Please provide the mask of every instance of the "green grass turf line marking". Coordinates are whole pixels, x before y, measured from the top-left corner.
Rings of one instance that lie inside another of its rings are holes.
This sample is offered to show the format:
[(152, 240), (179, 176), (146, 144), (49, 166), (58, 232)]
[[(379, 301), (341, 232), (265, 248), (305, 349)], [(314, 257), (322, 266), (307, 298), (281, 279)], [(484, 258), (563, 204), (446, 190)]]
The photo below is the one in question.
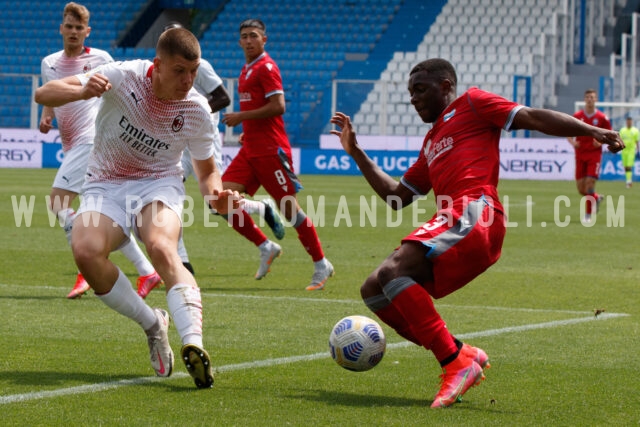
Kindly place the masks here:
[[(141, 384), (168, 380), (167, 378), (151, 377), (141, 377), (141, 378), (122, 380), (39, 392), (0, 396), (0, 405), (50, 398), (61, 396), (100, 392), (106, 390)], [(596, 317), (592, 316), (533, 324), (493, 329), (456, 335), (460, 339), (466, 339), (493, 336), (507, 333), (524, 332), (532, 330), (558, 327), (598, 320), (603, 320), (629, 316), (623, 313), (604, 313)], [(312, 354), (263, 360), (227, 365), (216, 368), (216, 372), (226, 372), (267, 367), (306, 361), (311, 361), (330, 357), (327, 351)], [(400, 348), (415, 345), (407, 341), (397, 343), (389, 344), (386, 348)], [(179, 378), (188, 377), (187, 373), (176, 373), (170, 378)]]

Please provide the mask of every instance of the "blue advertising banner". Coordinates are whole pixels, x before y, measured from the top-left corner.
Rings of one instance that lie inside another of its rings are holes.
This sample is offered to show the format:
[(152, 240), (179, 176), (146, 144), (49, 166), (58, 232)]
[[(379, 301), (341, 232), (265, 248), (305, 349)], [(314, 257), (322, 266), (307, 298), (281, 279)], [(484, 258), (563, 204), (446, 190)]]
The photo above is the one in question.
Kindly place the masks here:
[[(614, 180), (625, 181), (625, 175), (620, 154), (616, 154), (606, 151), (603, 152), (600, 179), (603, 180)], [(634, 181), (637, 181), (640, 176), (640, 161), (636, 160), (633, 169)]]
[[(354, 161), (343, 150), (321, 149), (302, 149), (300, 159), (300, 173), (305, 174), (324, 174), (347, 175), (356, 175), (361, 173)], [(393, 176), (402, 176), (407, 170), (417, 159), (418, 155), (418, 151), (398, 151), (376, 150), (368, 150), (367, 153), (372, 160), (387, 173)]]
[(42, 145), (42, 168), (59, 168), (61, 164), (62, 160), (64, 156), (62, 149), (62, 145), (59, 143), (46, 143)]

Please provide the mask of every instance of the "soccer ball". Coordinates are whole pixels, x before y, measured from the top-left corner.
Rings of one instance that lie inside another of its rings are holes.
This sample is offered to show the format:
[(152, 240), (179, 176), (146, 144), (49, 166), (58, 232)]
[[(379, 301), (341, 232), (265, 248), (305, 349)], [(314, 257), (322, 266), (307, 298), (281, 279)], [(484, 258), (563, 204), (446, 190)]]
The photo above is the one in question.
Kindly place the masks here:
[(355, 371), (366, 371), (376, 366), (382, 360), (386, 347), (386, 339), (383, 330), (377, 322), (365, 316), (357, 315), (352, 315), (342, 319), (334, 326), (329, 338), (329, 347), (331, 355), (338, 365), (348, 370)]

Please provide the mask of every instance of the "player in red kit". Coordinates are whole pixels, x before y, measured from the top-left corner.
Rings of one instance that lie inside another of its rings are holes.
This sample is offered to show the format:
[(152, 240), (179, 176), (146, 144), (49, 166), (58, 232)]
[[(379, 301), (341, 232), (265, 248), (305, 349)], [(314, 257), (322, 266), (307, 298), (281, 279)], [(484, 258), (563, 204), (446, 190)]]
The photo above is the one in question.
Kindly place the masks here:
[[(600, 202), (604, 198), (595, 191), (596, 182), (599, 177), (602, 155), (602, 144), (590, 136), (569, 137), (568, 139), (575, 149), (575, 176), (577, 188), (579, 192), (582, 196), (586, 196), (585, 215), (584, 222), (591, 222), (591, 215), (597, 213)], [(587, 89), (584, 94), (585, 108), (575, 113), (574, 117), (588, 124), (605, 129), (611, 130), (612, 126), (606, 114), (596, 108), (596, 102), (597, 94), (594, 89)]]
[(496, 262), (500, 256), (505, 230), (504, 212), (497, 193), (499, 170), (499, 143), (501, 132), (519, 129), (530, 129), (557, 136), (586, 135), (610, 146), (611, 151), (619, 151), (625, 146), (617, 133), (589, 125), (566, 114), (549, 110), (526, 107), (473, 87), (458, 98), (456, 92), (457, 78), (455, 69), (447, 60), (435, 58), (421, 62), (411, 70), (408, 85), (412, 105), (425, 123), (434, 124), (426, 136), (417, 160), (398, 182), (386, 173), (359, 146), (349, 117), (338, 111), (330, 121), (341, 129), (330, 132), (339, 137), (344, 150), (355, 160), (363, 175), (376, 193), (396, 210), (407, 205), (432, 190), (436, 198), (437, 211), (434, 216), (403, 239), (401, 243), (373, 272), (359, 289), (365, 305), (400, 335), (432, 352), (442, 367), (442, 385), (431, 406), (436, 408), (449, 406), (460, 400), (465, 392), (484, 378), (484, 368), (489, 366), (488, 356), (483, 350), (457, 340), (451, 333), (435, 308), (432, 298), (441, 298), (464, 286)]
[[(271, 195), (286, 218), (294, 227), (303, 246), (314, 262), (314, 272), (307, 290), (321, 290), (334, 271), (332, 264), (326, 259), (314, 225), (301, 208), (295, 196), (302, 187), (294, 172), (291, 157), (291, 149), (282, 116), (285, 111), (285, 101), (281, 75), (277, 65), (263, 48), (267, 40), (265, 23), (257, 19), (247, 19), (240, 24), (240, 44), (244, 51), (246, 61), (238, 81), (240, 112), (226, 113), (221, 121), (229, 126), (236, 126), (242, 123), (243, 131), (241, 138), (242, 147), (223, 175), (222, 179), (224, 188), (252, 195), (262, 186)], [(281, 247), (266, 236), (256, 225), (245, 210), (227, 217), (233, 228), (260, 249), (261, 262), (255, 278), (259, 280), (269, 272), (271, 264), (281, 253)]]

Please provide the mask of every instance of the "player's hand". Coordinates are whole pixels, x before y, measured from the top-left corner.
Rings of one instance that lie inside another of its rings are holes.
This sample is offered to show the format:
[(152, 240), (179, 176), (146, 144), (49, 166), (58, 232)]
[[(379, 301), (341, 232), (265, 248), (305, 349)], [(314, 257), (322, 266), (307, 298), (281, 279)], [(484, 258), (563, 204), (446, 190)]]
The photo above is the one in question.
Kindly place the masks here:
[(242, 197), (238, 192), (227, 189), (222, 191), (216, 190), (213, 191), (213, 196), (209, 204), (210, 208), (215, 209), (216, 212), (223, 215), (228, 214), (240, 208), (240, 201)]
[(49, 116), (47, 117), (43, 116), (40, 122), (39, 127), (40, 132), (44, 134), (48, 133), (53, 127), (52, 122), (53, 122), (53, 118)]
[(233, 127), (239, 125), (242, 121), (241, 113), (239, 112), (230, 112), (223, 114), (221, 121), (221, 122), (228, 126)]
[(599, 130), (597, 134), (593, 138), (602, 144), (607, 144), (609, 152), (616, 153), (620, 151), (625, 148), (625, 145), (621, 138), (618, 132), (611, 130), (606, 130), (598, 128)]
[(82, 95), (82, 99), (89, 99), (95, 97), (101, 97), (101, 95), (111, 89), (112, 86), (107, 77), (101, 74), (97, 73), (92, 75), (87, 83), (83, 88)]
[(347, 154), (351, 155), (354, 150), (357, 146), (356, 134), (351, 123), (350, 117), (341, 112), (336, 112), (334, 116), (330, 120), (331, 123), (342, 129), (340, 130), (331, 130), (330, 133), (339, 137), (342, 145)]

